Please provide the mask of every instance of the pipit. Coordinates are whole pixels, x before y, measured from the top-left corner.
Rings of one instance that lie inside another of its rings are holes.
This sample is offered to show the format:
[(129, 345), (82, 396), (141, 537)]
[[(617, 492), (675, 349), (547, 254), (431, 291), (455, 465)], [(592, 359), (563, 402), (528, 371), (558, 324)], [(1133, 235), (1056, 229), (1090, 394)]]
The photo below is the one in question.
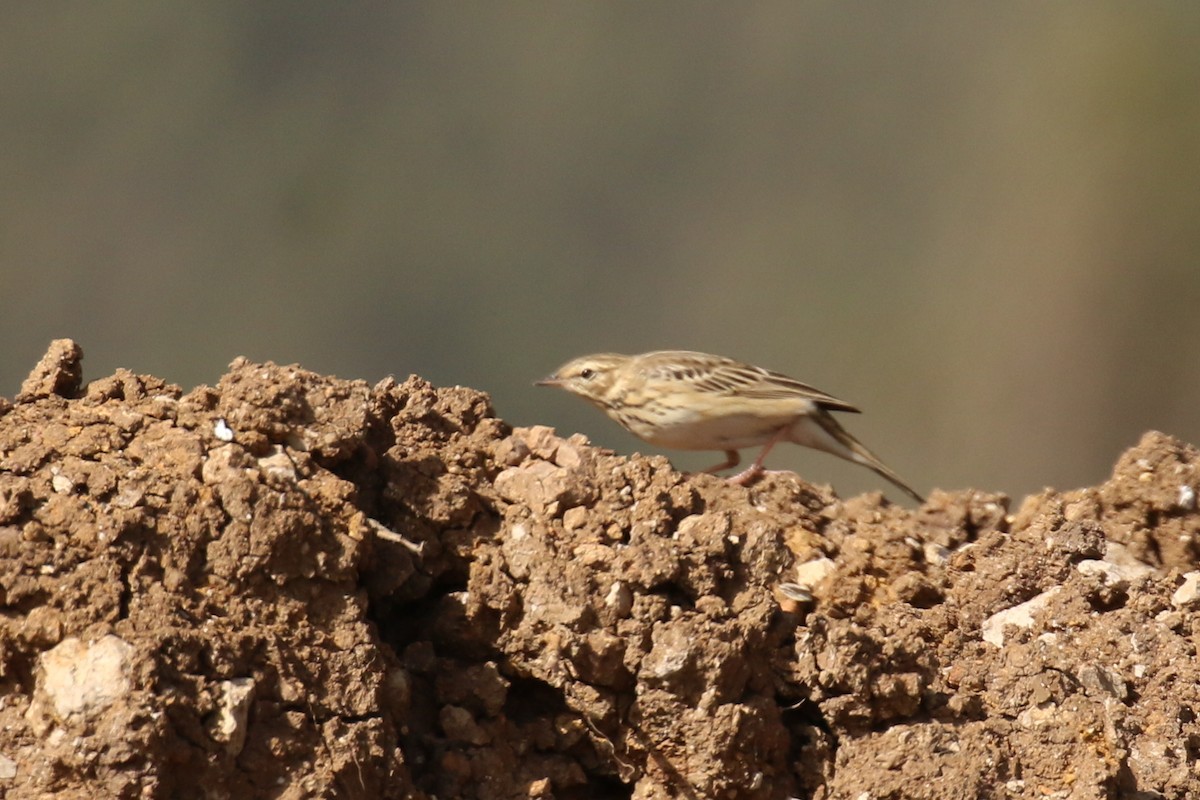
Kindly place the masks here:
[(762, 451), (750, 467), (728, 480), (746, 486), (764, 473), (763, 461), (776, 444), (787, 441), (826, 452), (867, 467), (896, 485), (919, 503), (924, 499), (839, 424), (830, 411), (859, 412), (856, 407), (782, 374), (720, 356), (688, 351), (657, 351), (639, 355), (597, 354), (573, 359), (536, 385), (559, 387), (589, 401), (630, 432), (653, 445), (671, 449), (724, 451), (727, 460), (704, 471), (714, 472), (739, 465), (741, 449), (762, 446)]

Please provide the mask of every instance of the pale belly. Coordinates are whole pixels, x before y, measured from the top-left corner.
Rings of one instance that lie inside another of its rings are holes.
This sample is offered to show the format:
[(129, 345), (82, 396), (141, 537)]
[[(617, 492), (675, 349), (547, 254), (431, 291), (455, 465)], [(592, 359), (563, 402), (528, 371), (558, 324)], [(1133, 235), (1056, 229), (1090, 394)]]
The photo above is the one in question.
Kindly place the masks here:
[(796, 413), (772, 418), (764, 418), (758, 415), (734, 414), (718, 416), (683, 415), (668, 422), (661, 421), (653, 425), (645, 425), (636, 420), (629, 420), (624, 423), (632, 433), (652, 444), (663, 448), (687, 450), (736, 450), (764, 445), (783, 428), (793, 423), (797, 417)]

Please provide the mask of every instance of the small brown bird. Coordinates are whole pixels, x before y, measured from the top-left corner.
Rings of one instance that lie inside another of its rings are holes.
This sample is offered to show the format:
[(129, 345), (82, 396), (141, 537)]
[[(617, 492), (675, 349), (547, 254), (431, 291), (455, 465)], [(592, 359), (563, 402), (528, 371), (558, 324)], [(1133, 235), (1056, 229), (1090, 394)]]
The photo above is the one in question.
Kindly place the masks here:
[(593, 403), (630, 432), (653, 445), (676, 449), (725, 451), (726, 461), (704, 471), (711, 472), (733, 467), (740, 463), (739, 449), (762, 446), (762, 452), (749, 468), (731, 477), (731, 481), (745, 486), (763, 474), (763, 461), (775, 445), (785, 441), (821, 450), (870, 468), (921, 503), (924, 499), (843, 428), (829, 411), (859, 412), (856, 407), (782, 374), (720, 356), (688, 351), (658, 351), (638, 355), (598, 354), (575, 358), (535, 385), (560, 387)]

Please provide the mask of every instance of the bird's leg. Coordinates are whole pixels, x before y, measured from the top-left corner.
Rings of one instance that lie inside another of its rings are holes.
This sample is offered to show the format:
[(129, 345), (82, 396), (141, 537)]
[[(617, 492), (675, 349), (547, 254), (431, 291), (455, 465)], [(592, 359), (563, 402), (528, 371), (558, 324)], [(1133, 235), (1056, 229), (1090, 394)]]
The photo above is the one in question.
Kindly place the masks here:
[(768, 454), (774, 446), (786, 437), (789, 428), (785, 426), (778, 431), (764, 446), (761, 452), (753, 464), (745, 470), (728, 478), (728, 482), (743, 486), (746, 486), (753, 482), (764, 473), (763, 464)]
[(740, 453), (736, 450), (725, 450), (726, 461), (701, 471), (707, 473), (712, 473), (737, 466), (740, 462)]

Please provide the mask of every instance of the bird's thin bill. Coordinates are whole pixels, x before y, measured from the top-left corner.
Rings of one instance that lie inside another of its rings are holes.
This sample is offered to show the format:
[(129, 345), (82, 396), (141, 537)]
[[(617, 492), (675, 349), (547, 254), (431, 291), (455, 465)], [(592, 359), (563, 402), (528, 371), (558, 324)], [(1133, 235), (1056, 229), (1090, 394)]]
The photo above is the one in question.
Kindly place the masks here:
[(555, 376), (549, 376), (534, 382), (534, 386), (558, 386), (561, 384), (561, 380)]

